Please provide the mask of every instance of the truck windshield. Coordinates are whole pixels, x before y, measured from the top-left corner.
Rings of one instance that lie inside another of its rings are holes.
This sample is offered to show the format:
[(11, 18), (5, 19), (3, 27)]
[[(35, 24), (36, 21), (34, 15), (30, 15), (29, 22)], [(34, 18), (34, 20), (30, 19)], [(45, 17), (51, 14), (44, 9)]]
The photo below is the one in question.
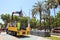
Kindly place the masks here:
[(17, 24), (16, 22), (11, 22), (10, 25), (12, 27), (16, 27), (18, 28), (16, 29), (22, 30), (26, 30), (26, 26), (27, 28), (26, 24), (22, 23), (21, 22), (20, 27), (17, 27)]
[(21, 28), (20, 29), (26, 30), (26, 25), (25, 24), (21, 24)]

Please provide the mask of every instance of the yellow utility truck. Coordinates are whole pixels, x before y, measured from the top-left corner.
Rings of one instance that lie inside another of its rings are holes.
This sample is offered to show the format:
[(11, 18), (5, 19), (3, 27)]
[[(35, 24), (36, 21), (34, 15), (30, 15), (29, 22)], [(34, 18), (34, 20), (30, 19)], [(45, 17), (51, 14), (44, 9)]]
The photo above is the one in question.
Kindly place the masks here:
[[(27, 26), (22, 26), (25, 25), (22, 23), (20, 23), (20, 29), (19, 27), (19, 31), (18, 28), (16, 20), (15, 22), (9, 22), (7, 28), (7, 32), (6, 30), (7, 34), (13, 35), (16, 36), (14, 35), (19, 36), (29, 35), (30, 33), (30, 28), (27, 24)], [(19, 14), (19, 17), (23, 17), (21, 13), (23, 12), (21, 11), (19, 12), (13, 12), (12, 15), (12, 19), (10, 20), (13, 20), (13, 14), (17, 14), (15, 13)], [(21, 25), (22, 24), (23, 24), (23, 25)]]

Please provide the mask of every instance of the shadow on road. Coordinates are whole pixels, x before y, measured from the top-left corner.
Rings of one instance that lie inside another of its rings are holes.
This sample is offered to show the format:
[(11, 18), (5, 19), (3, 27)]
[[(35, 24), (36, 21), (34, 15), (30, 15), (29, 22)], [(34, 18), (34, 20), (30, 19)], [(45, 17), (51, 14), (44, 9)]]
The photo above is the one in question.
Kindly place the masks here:
[(14, 36), (17, 38), (30, 38), (30, 36)]

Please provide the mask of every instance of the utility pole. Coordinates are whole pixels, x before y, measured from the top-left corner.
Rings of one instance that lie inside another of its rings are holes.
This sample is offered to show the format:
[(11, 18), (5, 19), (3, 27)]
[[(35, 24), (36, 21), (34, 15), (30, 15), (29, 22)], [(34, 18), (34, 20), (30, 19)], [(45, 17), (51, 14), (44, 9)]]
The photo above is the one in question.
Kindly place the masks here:
[(30, 10), (29, 10), (28, 21), (28, 27), (30, 27)]

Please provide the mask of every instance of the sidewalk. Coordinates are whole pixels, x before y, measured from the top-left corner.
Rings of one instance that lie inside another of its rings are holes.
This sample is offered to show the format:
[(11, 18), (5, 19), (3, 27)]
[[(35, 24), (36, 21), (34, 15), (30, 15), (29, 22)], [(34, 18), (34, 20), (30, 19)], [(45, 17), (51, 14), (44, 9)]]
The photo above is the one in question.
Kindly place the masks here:
[(51, 35), (51, 36), (60, 37), (60, 36), (55, 35)]
[(42, 37), (32, 35), (28, 35), (34, 37), (38, 40), (52, 40), (50, 39), (49, 39)]

